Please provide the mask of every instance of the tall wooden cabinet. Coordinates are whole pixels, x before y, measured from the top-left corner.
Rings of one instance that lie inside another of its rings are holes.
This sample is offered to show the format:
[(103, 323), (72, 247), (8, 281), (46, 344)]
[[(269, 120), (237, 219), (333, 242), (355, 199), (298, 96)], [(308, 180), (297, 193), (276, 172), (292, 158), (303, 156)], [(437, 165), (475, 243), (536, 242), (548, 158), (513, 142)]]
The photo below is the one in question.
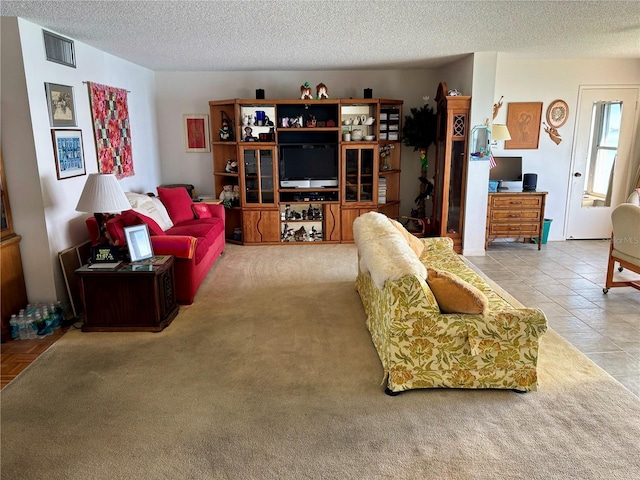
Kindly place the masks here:
[(1, 325), (1, 339), (3, 343), (10, 338), (10, 331), (9, 322), (11, 315), (27, 305), (27, 296), (20, 250), (20, 243), (21, 237), (14, 232), (1, 152), (0, 154), (1, 217), (0, 267)]
[[(209, 102), (211, 123), (214, 187), (217, 196), (224, 188), (237, 190), (237, 197), (227, 209), (226, 240), (249, 244), (262, 244), (304, 241), (353, 242), (352, 223), (356, 217), (368, 211), (379, 211), (392, 217), (399, 216), (400, 196), (402, 101), (382, 99), (333, 99), (311, 100), (285, 99), (275, 100), (267, 99), (253, 100), (234, 99)], [(309, 154), (302, 156), (308, 167), (315, 162), (313, 148), (323, 148), (336, 153), (335, 178), (332, 182), (311, 182), (307, 185), (292, 185), (283, 183), (284, 158), (289, 148), (308, 149)]]
[(433, 199), (434, 207), (432, 215), (432, 232), (435, 236), (450, 237), (454, 242), (454, 250), (458, 253), (462, 253), (463, 241), (465, 192), (468, 160), (467, 142), (470, 131), (470, 96), (449, 96), (446, 83), (440, 82), (436, 95), (437, 109), (436, 161), (435, 166)]

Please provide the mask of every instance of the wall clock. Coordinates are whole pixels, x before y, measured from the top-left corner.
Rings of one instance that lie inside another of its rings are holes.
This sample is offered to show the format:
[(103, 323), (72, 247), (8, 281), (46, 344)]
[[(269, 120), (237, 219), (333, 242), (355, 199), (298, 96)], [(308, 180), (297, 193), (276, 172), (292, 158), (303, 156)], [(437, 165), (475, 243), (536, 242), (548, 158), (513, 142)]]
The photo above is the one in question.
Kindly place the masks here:
[(558, 99), (552, 102), (548, 107), (546, 113), (546, 118), (547, 122), (550, 126), (554, 128), (558, 128), (564, 125), (568, 118), (568, 106), (566, 102), (562, 100)]

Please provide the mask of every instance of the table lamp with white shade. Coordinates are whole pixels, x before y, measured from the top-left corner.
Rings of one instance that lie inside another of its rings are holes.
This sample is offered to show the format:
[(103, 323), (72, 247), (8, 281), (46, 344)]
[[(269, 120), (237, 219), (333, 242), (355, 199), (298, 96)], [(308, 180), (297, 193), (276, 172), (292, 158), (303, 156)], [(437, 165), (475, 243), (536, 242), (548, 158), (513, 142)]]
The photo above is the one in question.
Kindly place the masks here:
[(112, 174), (103, 174), (95, 173), (89, 175), (77, 205), (76, 211), (89, 213), (93, 213), (99, 228), (99, 238), (98, 243), (109, 243), (106, 234), (106, 222), (110, 216), (104, 214), (112, 214), (131, 209), (131, 206), (116, 177)]
[(496, 146), (498, 140), (511, 140), (511, 136), (509, 131), (506, 125), (502, 124), (493, 124), (491, 128), (491, 132), (492, 146)]

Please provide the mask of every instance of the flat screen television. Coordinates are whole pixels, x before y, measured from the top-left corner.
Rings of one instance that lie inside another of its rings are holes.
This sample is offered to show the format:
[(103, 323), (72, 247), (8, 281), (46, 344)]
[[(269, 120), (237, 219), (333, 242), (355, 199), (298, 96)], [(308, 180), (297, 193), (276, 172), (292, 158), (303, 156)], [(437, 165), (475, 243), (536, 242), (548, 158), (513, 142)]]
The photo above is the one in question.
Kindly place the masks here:
[(317, 188), (337, 186), (339, 173), (338, 160), (338, 146), (334, 144), (289, 144), (280, 146), (279, 155), (279, 176), (281, 188), (308, 188), (313, 187)]
[(490, 173), (489, 180), (494, 181), (498, 181), (498, 190), (505, 190), (508, 188), (502, 185), (503, 182), (522, 182), (522, 157), (493, 156), (496, 166), (490, 169)]

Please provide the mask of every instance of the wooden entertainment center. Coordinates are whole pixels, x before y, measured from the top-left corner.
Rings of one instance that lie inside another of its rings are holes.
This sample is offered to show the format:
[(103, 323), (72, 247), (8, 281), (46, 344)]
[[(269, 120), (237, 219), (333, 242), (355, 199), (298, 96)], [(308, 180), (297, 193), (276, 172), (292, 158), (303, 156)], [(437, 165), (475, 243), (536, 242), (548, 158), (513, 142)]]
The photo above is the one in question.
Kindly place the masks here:
[(401, 159), (402, 101), (383, 99), (258, 99), (254, 100), (232, 99), (209, 102), (211, 124), (214, 185), (217, 196), (226, 188), (230, 192), (236, 190), (237, 196), (228, 201), (232, 204), (226, 211), (226, 236), (228, 241), (246, 244), (264, 244), (310, 242), (353, 242), (352, 222), (358, 215), (370, 211), (377, 211), (392, 217), (399, 216)]

